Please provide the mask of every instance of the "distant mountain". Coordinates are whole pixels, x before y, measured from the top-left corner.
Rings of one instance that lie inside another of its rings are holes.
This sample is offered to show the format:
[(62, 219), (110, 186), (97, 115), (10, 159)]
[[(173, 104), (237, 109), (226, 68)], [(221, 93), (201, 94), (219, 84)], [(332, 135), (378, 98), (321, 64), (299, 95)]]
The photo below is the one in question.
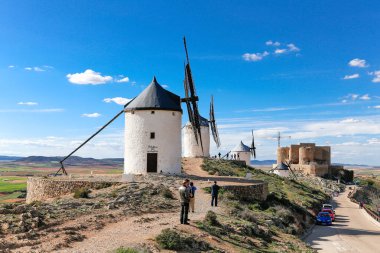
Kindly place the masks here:
[(0, 161), (15, 161), (19, 159), (21, 159), (24, 157), (12, 156), (0, 156)]
[(272, 166), (272, 165), (277, 163), (277, 161), (275, 160), (251, 160), (251, 165), (255, 165), (270, 166), (268, 165)]
[[(81, 157), (77, 156), (73, 156), (64, 161), (65, 165), (121, 165), (125, 159), (121, 158), (108, 158), (104, 159), (86, 158)], [(16, 161), (16, 162), (25, 163), (58, 163), (65, 157), (54, 156), (56, 157), (34, 156), (30, 156), (28, 157), (21, 158), (17, 160)]]

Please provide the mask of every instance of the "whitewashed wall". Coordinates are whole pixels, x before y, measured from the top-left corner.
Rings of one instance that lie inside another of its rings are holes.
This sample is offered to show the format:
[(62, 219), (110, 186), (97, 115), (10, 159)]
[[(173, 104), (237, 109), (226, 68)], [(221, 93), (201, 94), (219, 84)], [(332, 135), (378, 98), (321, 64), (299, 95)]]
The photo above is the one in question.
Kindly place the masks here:
[(282, 177), (289, 177), (289, 170), (273, 170), (273, 173)]
[[(125, 133), (124, 174), (147, 174), (147, 153), (158, 152), (158, 162), (157, 171), (165, 173), (181, 173), (181, 127), (182, 113), (175, 111), (171, 111), (155, 110), (154, 114), (151, 113), (152, 110), (136, 110), (133, 115), (130, 111), (125, 113)], [(150, 139), (150, 132), (155, 132), (155, 139)]]
[(210, 130), (208, 126), (201, 126), (201, 132), (202, 140), (203, 152), (200, 144), (200, 140), (198, 139), (199, 143), (197, 144), (194, 134), (193, 129), (190, 123), (187, 123), (183, 129), (183, 156), (186, 157), (209, 157), (210, 155)]
[[(249, 152), (237, 152), (231, 151), (230, 155), (229, 156), (231, 160), (234, 154), (236, 154), (236, 160), (241, 160), (246, 162), (246, 165), (250, 165), (251, 153)], [(239, 158), (237, 158), (237, 156), (239, 153)]]

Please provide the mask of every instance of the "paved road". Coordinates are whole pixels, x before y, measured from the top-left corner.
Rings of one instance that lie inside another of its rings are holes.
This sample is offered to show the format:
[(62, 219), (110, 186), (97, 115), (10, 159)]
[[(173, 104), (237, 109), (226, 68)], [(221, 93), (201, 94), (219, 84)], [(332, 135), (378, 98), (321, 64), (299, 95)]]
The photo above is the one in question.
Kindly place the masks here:
[(358, 252), (362, 253), (380, 252), (380, 224), (367, 214), (364, 209), (359, 209), (357, 204), (352, 203), (347, 197), (348, 191), (347, 191), (334, 198), (334, 202), (336, 213), (336, 220), (332, 226), (315, 226), (311, 234), (306, 238), (306, 242), (319, 252), (333, 253), (348, 252)]

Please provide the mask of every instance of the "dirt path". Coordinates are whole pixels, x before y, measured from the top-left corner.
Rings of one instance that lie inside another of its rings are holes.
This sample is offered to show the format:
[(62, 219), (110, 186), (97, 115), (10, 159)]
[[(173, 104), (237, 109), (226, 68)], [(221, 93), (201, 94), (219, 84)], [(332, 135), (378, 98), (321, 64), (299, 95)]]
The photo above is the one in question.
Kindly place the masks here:
[(336, 220), (332, 226), (316, 226), (306, 240), (309, 244), (319, 252), (333, 253), (346, 252), (379, 252), (380, 228), (380, 224), (367, 214), (364, 209), (359, 209), (357, 204), (352, 203), (347, 196), (347, 191), (333, 200), (336, 207)]
[[(161, 231), (166, 228), (176, 228), (176, 229), (190, 232), (194, 234), (202, 235), (202, 231), (196, 228), (195, 221), (203, 220), (206, 214), (210, 210), (222, 214), (223, 212), (223, 202), (217, 207), (212, 207), (210, 202), (211, 198), (210, 194), (200, 189), (213, 185), (213, 180), (218, 180), (218, 177), (211, 177), (201, 169), (202, 159), (188, 159), (184, 164), (185, 172), (190, 175), (195, 175), (201, 177), (208, 177), (211, 179), (193, 180), (198, 189), (196, 193), (195, 208), (195, 212), (189, 214), (190, 226), (186, 225), (181, 225), (179, 221), (179, 209), (177, 212), (154, 214), (148, 214), (135, 217), (126, 217), (123, 221), (108, 225), (100, 231), (93, 231), (85, 233), (86, 239), (81, 242), (77, 242), (70, 244), (71, 248), (58, 251), (56, 252), (108, 252), (116, 249), (122, 246), (127, 247), (137, 246), (143, 244), (150, 244)], [(212, 244), (217, 244), (218, 247), (229, 252), (233, 252), (230, 245), (208, 236), (205, 240)], [(247, 184), (247, 182), (236, 182), (236, 178), (231, 178), (231, 181), (225, 178), (220, 183), (220, 185), (233, 184)]]

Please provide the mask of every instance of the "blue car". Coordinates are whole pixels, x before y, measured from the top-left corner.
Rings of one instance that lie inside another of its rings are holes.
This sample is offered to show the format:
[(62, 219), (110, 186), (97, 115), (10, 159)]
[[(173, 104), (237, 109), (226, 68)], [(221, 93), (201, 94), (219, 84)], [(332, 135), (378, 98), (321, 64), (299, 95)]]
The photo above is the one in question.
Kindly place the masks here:
[(327, 212), (319, 212), (316, 218), (316, 224), (321, 224), (321, 225), (325, 224), (326, 225), (330, 225), (332, 224), (332, 220), (329, 213)]

